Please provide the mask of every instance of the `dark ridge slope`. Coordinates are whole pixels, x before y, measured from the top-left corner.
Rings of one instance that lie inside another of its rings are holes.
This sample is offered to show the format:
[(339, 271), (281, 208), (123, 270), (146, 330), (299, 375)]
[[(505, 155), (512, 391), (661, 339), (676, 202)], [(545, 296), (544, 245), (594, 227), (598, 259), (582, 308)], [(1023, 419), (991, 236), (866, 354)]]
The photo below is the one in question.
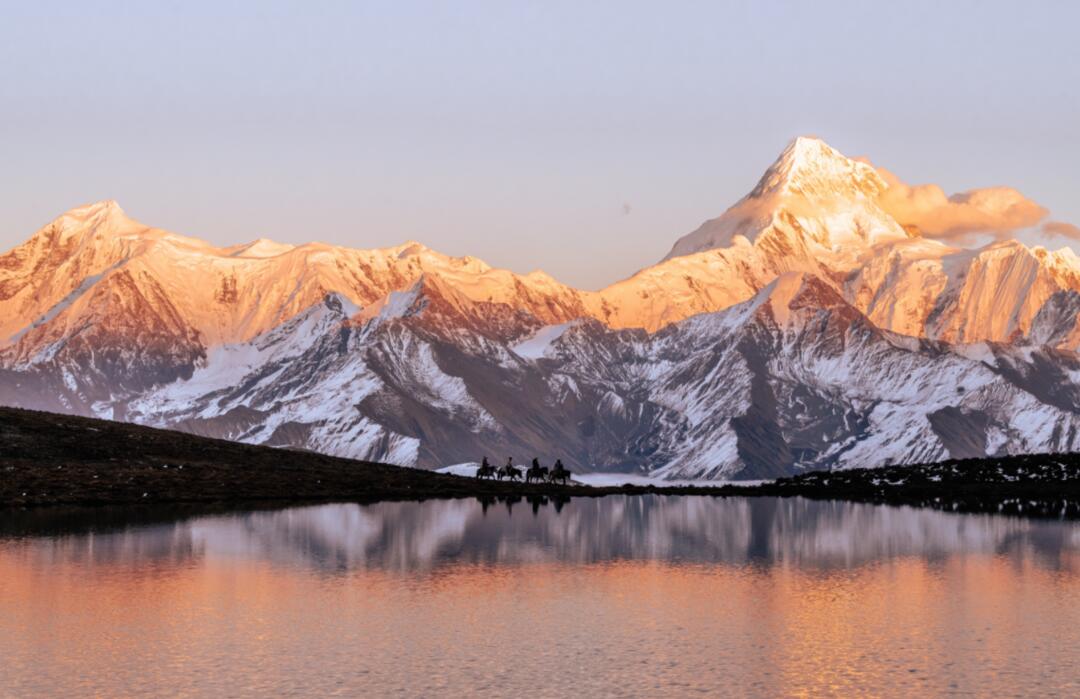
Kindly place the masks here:
[(802, 497), (925, 507), (961, 512), (988, 512), (1037, 517), (1080, 519), (1080, 454), (1050, 454), (979, 458), (909, 466), (808, 473), (755, 486), (634, 486), (594, 487), (485, 481), (383, 464), (338, 458), (315, 453), (249, 445), (125, 423), (0, 407), (0, 508), (52, 505), (195, 505), (227, 508), (272, 506), (276, 504), (458, 497), (499, 498), (553, 498), (652, 493), (682, 495)]

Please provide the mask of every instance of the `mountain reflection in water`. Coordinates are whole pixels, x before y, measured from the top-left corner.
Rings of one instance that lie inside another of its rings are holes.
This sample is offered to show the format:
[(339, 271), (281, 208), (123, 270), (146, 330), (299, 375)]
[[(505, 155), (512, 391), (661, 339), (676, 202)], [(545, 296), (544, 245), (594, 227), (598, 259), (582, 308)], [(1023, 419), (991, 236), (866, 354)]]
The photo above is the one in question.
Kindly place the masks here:
[(161, 510), (73, 512), (45, 510), (0, 515), (0, 696), (687, 696), (803, 696), (1078, 695), (1080, 684), (1074, 649), (1080, 645), (1079, 524), (803, 500), (647, 496), (506, 503), (457, 500), (326, 506), (196, 516)]
[(248, 559), (327, 572), (372, 569), (403, 573), (424, 572), (448, 565), (558, 563), (587, 564), (621, 560), (644, 560), (675, 563), (780, 565), (823, 569), (858, 566), (896, 557), (918, 556), (931, 560), (963, 552), (1031, 558), (1049, 569), (1072, 569), (1080, 542), (1080, 527), (1062, 523), (978, 515), (959, 516), (931, 510), (791, 499), (678, 497), (650, 495), (576, 499), (557, 503), (546, 499), (506, 501), (448, 500), (329, 505), (222, 515), (198, 516), (173, 523), (43, 537), (35, 537), (32, 526), (23, 521), (15, 547), (37, 564), (75, 563), (90, 566), (182, 564), (206, 558)]

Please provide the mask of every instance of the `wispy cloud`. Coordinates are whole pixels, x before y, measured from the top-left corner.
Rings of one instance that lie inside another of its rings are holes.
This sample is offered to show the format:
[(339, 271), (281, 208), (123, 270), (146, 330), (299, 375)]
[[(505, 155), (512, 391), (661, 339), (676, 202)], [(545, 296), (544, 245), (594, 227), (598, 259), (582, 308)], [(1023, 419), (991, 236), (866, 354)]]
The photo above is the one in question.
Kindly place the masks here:
[(1049, 221), (1041, 226), (1041, 232), (1052, 237), (1056, 236), (1080, 240), (1080, 227), (1069, 223), (1057, 221)]
[[(1048, 210), (1012, 187), (997, 187), (969, 190), (948, 196), (940, 186), (934, 184), (908, 185), (884, 168), (877, 168), (878, 172), (888, 184), (888, 188), (879, 198), (880, 205), (902, 225), (915, 227), (926, 237), (962, 242), (983, 235), (1003, 238), (1017, 230), (1035, 226), (1049, 214)], [(1063, 231), (1055, 231), (1056, 235), (1070, 235)]]

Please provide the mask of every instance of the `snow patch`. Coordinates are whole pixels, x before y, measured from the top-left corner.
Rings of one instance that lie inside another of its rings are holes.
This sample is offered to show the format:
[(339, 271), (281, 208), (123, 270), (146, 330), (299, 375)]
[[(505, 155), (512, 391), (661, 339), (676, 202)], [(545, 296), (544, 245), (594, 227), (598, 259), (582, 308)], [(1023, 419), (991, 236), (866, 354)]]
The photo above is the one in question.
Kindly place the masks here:
[(421, 285), (418, 283), (406, 291), (393, 291), (378, 301), (362, 309), (356, 315), (357, 319), (364, 322), (377, 318), (381, 321), (405, 317), (421, 295)]
[(545, 326), (529, 338), (511, 347), (512, 351), (520, 357), (531, 360), (537, 360), (546, 356), (549, 349), (568, 329), (578, 324), (578, 320), (561, 324)]
[(466, 477), (475, 477), (480, 464), (474, 462), (467, 462), (446, 466), (435, 470), (436, 473), (454, 475)]
[(12, 344), (19, 341), (26, 333), (51, 321), (68, 308), (115, 267), (114, 266), (98, 274), (88, 276), (79, 285), (60, 301), (47, 310), (44, 314), (27, 326), (13, 335), (9, 340)]

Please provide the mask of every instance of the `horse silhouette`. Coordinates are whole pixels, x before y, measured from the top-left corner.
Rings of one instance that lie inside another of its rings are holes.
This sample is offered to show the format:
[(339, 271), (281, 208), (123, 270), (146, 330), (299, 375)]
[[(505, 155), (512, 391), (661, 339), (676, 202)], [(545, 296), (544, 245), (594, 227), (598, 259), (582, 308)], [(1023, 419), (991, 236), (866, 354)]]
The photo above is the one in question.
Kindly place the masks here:
[(498, 478), (500, 481), (507, 477), (511, 481), (515, 481), (521, 478), (522, 474), (521, 470), (509, 463), (508, 463), (498, 471)]
[(549, 474), (549, 468), (537, 465), (532, 465), (526, 472), (525, 479), (526, 483), (532, 483), (534, 480), (542, 483), (547, 481)]
[(475, 476), (479, 479), (495, 479), (497, 476), (497, 469), (486, 461), (486, 458), (478, 469)]
[(568, 482), (572, 473), (562, 465), (561, 461), (556, 463), (554, 468), (549, 475), (549, 482), (553, 483), (560, 482), (565, 486)]

